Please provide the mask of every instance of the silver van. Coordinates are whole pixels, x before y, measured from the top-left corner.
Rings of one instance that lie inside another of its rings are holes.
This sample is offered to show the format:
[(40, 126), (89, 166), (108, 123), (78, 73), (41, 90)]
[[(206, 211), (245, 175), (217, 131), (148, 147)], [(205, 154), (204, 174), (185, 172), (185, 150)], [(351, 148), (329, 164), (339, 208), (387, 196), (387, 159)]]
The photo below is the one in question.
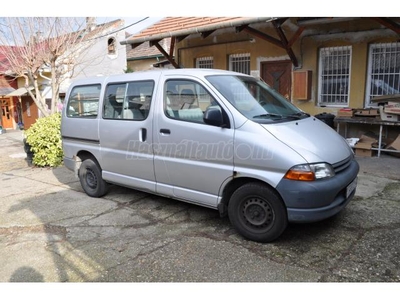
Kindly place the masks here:
[(359, 167), (350, 148), (344, 138), (323, 122), (298, 109), (265, 83), (251, 76), (223, 70), (191, 69), (176, 69), (138, 72), (114, 76), (90, 78), (74, 82), (67, 92), (61, 125), (65, 166), (76, 173), (84, 190), (89, 196), (98, 197), (104, 196), (110, 183), (184, 201), (218, 210), (222, 216), (228, 216), (232, 224), (241, 235), (248, 239), (260, 242), (269, 242), (279, 237), (290, 222), (313, 222), (328, 218), (336, 214), (346, 206), (355, 194)]

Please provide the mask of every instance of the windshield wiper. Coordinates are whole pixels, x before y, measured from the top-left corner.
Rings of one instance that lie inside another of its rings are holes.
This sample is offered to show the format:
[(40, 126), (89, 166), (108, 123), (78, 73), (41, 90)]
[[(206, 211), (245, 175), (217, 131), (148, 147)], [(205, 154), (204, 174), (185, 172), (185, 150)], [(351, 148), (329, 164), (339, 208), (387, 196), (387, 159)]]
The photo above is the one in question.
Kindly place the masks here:
[(290, 114), (285, 116), (285, 117), (298, 119), (302, 119), (304, 115), (305, 116), (309, 117), (310, 116), (308, 113), (302, 112), (297, 112), (299, 113)]
[(272, 118), (270, 117), (277, 118), (281, 118), (279, 119), (283, 118), (283, 116), (279, 114), (269, 113), (265, 113), (267, 114), (262, 114), (254, 116), (252, 117), (255, 118)]

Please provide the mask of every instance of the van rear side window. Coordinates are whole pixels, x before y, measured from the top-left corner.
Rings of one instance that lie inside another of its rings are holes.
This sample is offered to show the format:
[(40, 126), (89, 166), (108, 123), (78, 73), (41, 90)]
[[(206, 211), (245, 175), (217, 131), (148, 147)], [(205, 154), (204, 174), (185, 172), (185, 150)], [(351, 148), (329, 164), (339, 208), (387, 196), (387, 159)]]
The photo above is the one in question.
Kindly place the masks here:
[(101, 86), (99, 83), (94, 85), (77, 86), (72, 89), (69, 97), (67, 107), (67, 117), (88, 118), (93, 118), (97, 117), (98, 113), (99, 102)]
[(104, 103), (103, 119), (143, 120), (146, 119), (149, 113), (150, 105), (154, 87), (154, 81), (137, 81), (135, 82), (126, 82), (109, 84), (106, 89)]

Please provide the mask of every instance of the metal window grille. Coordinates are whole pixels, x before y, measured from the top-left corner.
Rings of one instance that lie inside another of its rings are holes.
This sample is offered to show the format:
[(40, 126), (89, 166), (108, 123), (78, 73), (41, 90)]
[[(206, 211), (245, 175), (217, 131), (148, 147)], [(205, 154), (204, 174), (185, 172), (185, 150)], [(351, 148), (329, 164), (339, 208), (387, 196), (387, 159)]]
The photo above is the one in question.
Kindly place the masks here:
[(196, 68), (208, 68), (212, 69), (213, 67), (213, 57), (201, 57), (196, 59)]
[(322, 48), (320, 49), (319, 64), (319, 105), (348, 105), (349, 97), (350, 77), (351, 55), (351, 46), (345, 46), (341, 47), (334, 47)]
[(241, 54), (233, 54), (229, 56), (229, 70), (246, 74), (250, 74), (250, 53), (243, 53)]
[(374, 44), (370, 45), (368, 65), (368, 73), (366, 97), (366, 104), (368, 105), (372, 104), (371, 99), (377, 96), (385, 95), (398, 94), (400, 93), (400, 43), (381, 43), (379, 44)]

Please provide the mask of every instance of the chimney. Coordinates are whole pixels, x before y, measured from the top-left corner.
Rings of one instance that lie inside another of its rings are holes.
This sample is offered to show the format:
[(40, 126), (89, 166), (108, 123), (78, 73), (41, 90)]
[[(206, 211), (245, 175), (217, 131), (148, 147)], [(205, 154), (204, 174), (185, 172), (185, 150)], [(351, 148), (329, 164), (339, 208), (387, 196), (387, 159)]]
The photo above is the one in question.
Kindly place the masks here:
[(86, 17), (86, 30), (90, 32), (91, 31), (95, 29), (96, 27), (96, 18), (94, 17)]

